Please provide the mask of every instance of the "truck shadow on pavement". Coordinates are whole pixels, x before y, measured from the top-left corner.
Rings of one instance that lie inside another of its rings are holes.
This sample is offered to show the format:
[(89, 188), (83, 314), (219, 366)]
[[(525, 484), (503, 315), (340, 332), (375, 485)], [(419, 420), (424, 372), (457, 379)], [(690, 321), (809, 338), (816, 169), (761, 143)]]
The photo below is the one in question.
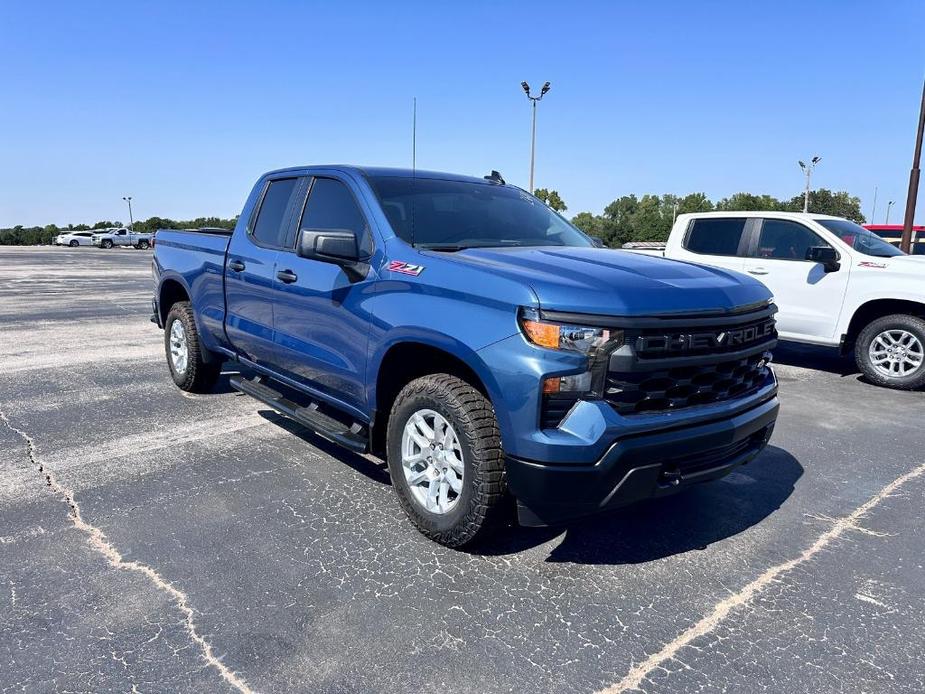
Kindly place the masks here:
[[(561, 536), (561, 540), (551, 550), (545, 561), (584, 564), (639, 564), (707, 547), (712, 544), (738, 534), (758, 524), (778, 509), (792, 493), (803, 472), (803, 466), (787, 451), (771, 445), (753, 461), (719, 480), (694, 486), (676, 495), (640, 503), (563, 527), (527, 528), (511, 524), (464, 551), (477, 556), (495, 556), (513, 554), (540, 546)], [(259, 410), (262, 417), (375, 482), (392, 486), (386, 463), (376, 458), (356, 454), (328, 441), (295, 422), (271, 410)]]
[(758, 524), (779, 508), (792, 493), (804, 469), (789, 452), (772, 445), (753, 461), (719, 480), (694, 486), (675, 495), (642, 502), (562, 528), (534, 529), (513, 527), (479, 547), (475, 553), (493, 555), (517, 552), (549, 541), (561, 535), (562, 539), (552, 548), (546, 561), (583, 564), (639, 564), (695, 550), (702, 550), (714, 543), (736, 535)]
[[(821, 371), (836, 374), (843, 377), (858, 375), (859, 380), (866, 381), (860, 373), (852, 356), (842, 356), (837, 349), (821, 346), (782, 341), (773, 349), (773, 363)], [(782, 380), (786, 380), (786, 376), (777, 375)]]

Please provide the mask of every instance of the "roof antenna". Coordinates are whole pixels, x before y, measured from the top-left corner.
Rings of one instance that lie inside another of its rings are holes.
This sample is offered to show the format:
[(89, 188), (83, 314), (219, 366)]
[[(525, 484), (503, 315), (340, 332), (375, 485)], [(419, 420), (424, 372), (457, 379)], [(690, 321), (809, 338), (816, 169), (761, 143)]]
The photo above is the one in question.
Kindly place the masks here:
[(415, 247), (414, 230), (415, 189), (416, 171), (416, 95), (413, 99), (412, 120), (412, 185), (411, 196), (410, 243), (412, 247)]
[(490, 174), (483, 177), (485, 179), (501, 185), (505, 185), (505, 182), (500, 173), (496, 170), (492, 170)]

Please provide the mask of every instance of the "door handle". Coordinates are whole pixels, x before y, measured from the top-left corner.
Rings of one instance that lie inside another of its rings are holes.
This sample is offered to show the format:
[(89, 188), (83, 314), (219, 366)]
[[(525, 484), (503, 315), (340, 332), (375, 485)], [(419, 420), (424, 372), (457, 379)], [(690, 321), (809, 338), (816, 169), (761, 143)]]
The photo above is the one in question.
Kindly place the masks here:
[(749, 273), (755, 275), (764, 275), (768, 274), (768, 270), (763, 267), (756, 267), (748, 270)]
[(278, 271), (276, 275), (279, 280), (285, 283), (294, 283), (297, 279), (297, 275), (290, 270), (282, 270)]
[(228, 262), (228, 268), (233, 271), (237, 272), (241, 272), (246, 268), (245, 263), (239, 260), (232, 260)]

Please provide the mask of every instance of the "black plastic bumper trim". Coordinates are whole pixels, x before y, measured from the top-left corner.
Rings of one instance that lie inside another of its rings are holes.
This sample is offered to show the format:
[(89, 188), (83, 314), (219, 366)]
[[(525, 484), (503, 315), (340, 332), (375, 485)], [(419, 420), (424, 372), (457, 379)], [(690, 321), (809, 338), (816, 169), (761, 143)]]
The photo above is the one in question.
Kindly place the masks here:
[(604, 455), (592, 465), (546, 464), (505, 456), (508, 485), (518, 502), (518, 514), (521, 524), (535, 526), (559, 524), (645, 499), (672, 493), (691, 484), (716, 479), (757, 456), (768, 442), (779, 410), (779, 400), (775, 397), (751, 409), (723, 420), (666, 431), (632, 436), (614, 442)]

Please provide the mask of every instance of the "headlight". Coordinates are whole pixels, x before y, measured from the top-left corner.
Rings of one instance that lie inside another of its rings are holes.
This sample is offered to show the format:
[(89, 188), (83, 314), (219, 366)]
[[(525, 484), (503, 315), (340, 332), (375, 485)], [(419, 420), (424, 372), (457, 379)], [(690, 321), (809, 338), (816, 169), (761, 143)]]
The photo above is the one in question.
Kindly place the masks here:
[(620, 346), (623, 340), (623, 331), (591, 326), (559, 323), (541, 320), (536, 309), (522, 309), (520, 319), (521, 329), (528, 340), (538, 346), (581, 353), (592, 356), (604, 349), (608, 351)]
[(520, 327), (527, 340), (538, 346), (582, 354), (588, 357), (587, 370), (577, 374), (547, 377), (543, 382), (543, 394), (564, 393), (585, 393), (596, 392), (601, 389), (607, 361), (611, 352), (623, 345), (624, 335), (622, 330), (584, 325), (559, 323), (541, 319), (536, 309), (522, 309), (520, 315)]

